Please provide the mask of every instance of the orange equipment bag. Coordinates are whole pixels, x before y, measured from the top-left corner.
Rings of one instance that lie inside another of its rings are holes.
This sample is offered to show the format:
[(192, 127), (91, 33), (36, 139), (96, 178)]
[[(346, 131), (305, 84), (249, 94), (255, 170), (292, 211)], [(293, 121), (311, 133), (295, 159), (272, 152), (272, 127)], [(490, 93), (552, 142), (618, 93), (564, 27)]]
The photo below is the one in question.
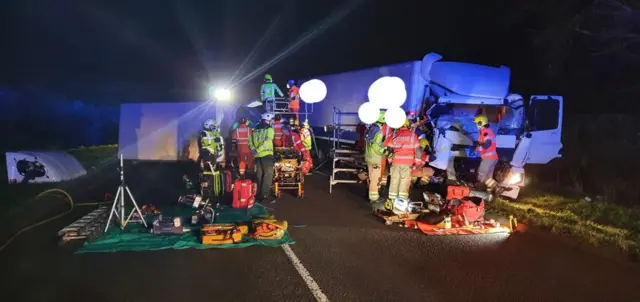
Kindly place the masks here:
[(248, 233), (248, 225), (222, 224), (210, 224), (208, 225), (203, 225), (201, 229), (202, 244), (212, 244), (216, 245), (221, 244), (230, 244), (237, 243), (242, 241), (244, 235)]
[(257, 219), (254, 219), (252, 223), (253, 225), (253, 231), (249, 236), (256, 239), (265, 240), (277, 240), (282, 238), (286, 233), (288, 226), (287, 221), (282, 220), (278, 220), (271, 218), (261, 218)]
[(470, 194), (470, 188), (467, 186), (448, 186), (447, 189), (447, 195), (445, 199), (447, 200), (458, 199), (462, 199), (469, 196)]

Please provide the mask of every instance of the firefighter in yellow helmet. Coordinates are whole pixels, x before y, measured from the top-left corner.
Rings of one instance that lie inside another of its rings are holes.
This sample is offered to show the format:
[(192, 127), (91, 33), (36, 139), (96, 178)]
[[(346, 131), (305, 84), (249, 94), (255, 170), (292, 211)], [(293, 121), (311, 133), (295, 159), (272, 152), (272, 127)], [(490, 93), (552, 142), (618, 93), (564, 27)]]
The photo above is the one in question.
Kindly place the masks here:
[(384, 111), (381, 111), (378, 119), (375, 123), (370, 125), (365, 134), (365, 160), (367, 164), (368, 178), (368, 196), (371, 204), (380, 203), (384, 202), (379, 193), (382, 182), (387, 179), (383, 177), (384, 173), (383, 169), (385, 165), (383, 164), (385, 147), (384, 146), (385, 132), (383, 129), (385, 126), (385, 122)]
[(481, 163), (477, 171), (477, 180), (479, 185), (482, 186), (492, 181), (495, 168), (499, 158), (497, 152), (496, 136), (490, 128), (489, 122), (487, 116), (482, 114), (474, 117), (474, 122), (478, 128), (479, 134), (477, 141), (473, 143), (476, 147), (476, 150), (480, 153)]

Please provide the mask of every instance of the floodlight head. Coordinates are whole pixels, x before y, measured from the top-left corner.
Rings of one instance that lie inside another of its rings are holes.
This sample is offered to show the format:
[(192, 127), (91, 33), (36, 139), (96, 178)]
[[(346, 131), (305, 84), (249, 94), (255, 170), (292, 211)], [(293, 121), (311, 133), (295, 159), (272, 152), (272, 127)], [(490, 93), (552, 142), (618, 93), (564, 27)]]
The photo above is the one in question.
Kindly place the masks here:
[(222, 88), (218, 88), (214, 90), (214, 97), (216, 100), (225, 102), (230, 100), (231, 98), (231, 91), (228, 89)]
[(299, 89), (300, 98), (306, 103), (312, 104), (313, 103), (317, 103), (323, 101), (327, 95), (327, 88), (324, 82), (318, 79), (312, 79), (302, 84)]

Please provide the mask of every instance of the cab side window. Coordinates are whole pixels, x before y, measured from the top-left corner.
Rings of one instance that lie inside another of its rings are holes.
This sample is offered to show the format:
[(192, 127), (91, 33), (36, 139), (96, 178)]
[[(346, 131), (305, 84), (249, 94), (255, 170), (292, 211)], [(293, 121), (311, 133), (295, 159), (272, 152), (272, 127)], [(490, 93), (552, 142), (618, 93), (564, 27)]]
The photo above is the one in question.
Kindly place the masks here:
[(531, 128), (531, 131), (540, 131), (557, 129), (558, 126), (560, 103), (558, 100), (552, 99), (545, 100), (534, 100), (529, 106), (529, 124)]

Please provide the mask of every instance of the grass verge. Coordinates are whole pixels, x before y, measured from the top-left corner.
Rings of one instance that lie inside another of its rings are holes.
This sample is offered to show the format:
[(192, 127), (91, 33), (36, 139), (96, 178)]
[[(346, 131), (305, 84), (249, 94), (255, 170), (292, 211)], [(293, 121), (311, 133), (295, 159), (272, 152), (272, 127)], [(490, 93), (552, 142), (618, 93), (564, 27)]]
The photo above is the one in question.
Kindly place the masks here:
[(589, 202), (556, 195), (538, 194), (533, 194), (530, 196), (526, 196), (516, 202), (512, 202), (500, 199), (490, 204), (490, 210), (514, 215), (523, 222), (550, 230), (555, 233), (573, 236), (596, 246), (614, 246), (627, 253), (635, 259), (640, 258), (640, 208), (629, 208), (607, 202)]

